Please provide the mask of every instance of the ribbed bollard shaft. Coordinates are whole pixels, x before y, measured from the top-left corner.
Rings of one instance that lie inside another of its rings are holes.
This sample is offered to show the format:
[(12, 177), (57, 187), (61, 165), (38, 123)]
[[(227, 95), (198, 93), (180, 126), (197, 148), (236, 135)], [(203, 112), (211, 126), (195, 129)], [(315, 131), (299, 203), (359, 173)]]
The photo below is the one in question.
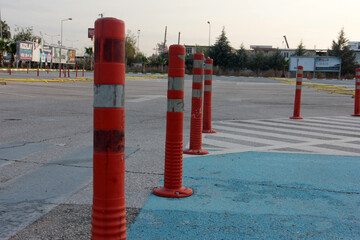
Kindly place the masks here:
[(208, 154), (207, 150), (202, 149), (202, 115), (203, 109), (202, 111), (203, 103), (203, 74), (204, 54), (200, 53), (195, 53), (193, 61), (193, 73), (192, 94), (191, 117), (190, 136), (190, 140), (189, 149), (183, 151), (186, 154), (192, 154), (199, 155)]
[(298, 66), (298, 68), (296, 82), (295, 98), (294, 103), (294, 109), (293, 116), (289, 118), (291, 119), (304, 119), (300, 116), (301, 104), (301, 93), (302, 89), (303, 71), (303, 66)]
[(357, 68), (356, 71), (355, 92), (354, 107), (354, 114), (351, 116), (360, 116), (360, 68)]
[(205, 60), (205, 64), (204, 85), (204, 97), (203, 118), (203, 133), (216, 133), (216, 131), (212, 129), (212, 85), (213, 65), (213, 59), (208, 58)]
[(169, 68), (168, 72), (167, 113), (166, 132), (165, 155), (164, 186), (156, 187), (153, 192), (156, 196), (175, 198), (191, 196), (192, 192), (191, 188), (182, 187), (183, 147), (183, 129), (184, 107), (184, 80), (185, 70), (184, 66), (185, 60), (185, 47), (180, 45), (172, 45), (169, 49)]
[(124, 150), (125, 142), (125, 119), (124, 96), (125, 72), (125, 25), (123, 21), (113, 18), (100, 18), (95, 23), (95, 58), (94, 81), (94, 133), (93, 172), (94, 191), (93, 196), (91, 239), (126, 239), (125, 184), (125, 154)]

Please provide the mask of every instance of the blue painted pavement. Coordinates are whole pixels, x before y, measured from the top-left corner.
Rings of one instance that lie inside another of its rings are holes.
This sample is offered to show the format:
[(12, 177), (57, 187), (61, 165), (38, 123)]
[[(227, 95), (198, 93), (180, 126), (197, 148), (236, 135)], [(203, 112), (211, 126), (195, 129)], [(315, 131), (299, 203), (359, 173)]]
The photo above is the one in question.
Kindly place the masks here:
[(138, 239), (360, 239), (360, 157), (258, 152), (243, 152), (230, 154), (201, 156), (184, 159), (183, 175), (183, 186), (194, 188), (194, 195), (181, 199), (168, 199), (151, 195), (127, 233), (129, 240)]

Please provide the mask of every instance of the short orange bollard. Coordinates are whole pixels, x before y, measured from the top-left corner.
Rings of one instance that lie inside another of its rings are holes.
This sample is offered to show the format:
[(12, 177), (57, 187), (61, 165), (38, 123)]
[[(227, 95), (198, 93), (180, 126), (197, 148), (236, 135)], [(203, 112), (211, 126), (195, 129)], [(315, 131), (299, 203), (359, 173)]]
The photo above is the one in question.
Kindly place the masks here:
[(300, 116), (301, 104), (301, 97), (303, 73), (303, 66), (298, 66), (297, 77), (296, 83), (295, 98), (294, 105), (294, 109), (293, 116), (289, 118), (291, 119), (304, 119)]
[(354, 106), (354, 114), (351, 116), (360, 116), (360, 68), (358, 68), (356, 69), (355, 92), (355, 96), (354, 101), (355, 99)]
[(217, 133), (215, 132), (217, 131), (212, 129), (212, 85), (213, 65), (213, 59), (207, 58), (205, 61), (205, 65), (204, 86), (204, 97), (203, 118), (203, 133)]
[(125, 126), (124, 91), (125, 77), (125, 25), (123, 21), (113, 18), (100, 18), (95, 23), (95, 59), (94, 82), (94, 133), (93, 172), (93, 194), (91, 239), (126, 239), (125, 184), (125, 153), (124, 149), (125, 137), (124, 138)]
[(193, 73), (192, 96), (191, 118), (190, 135), (190, 140), (189, 149), (184, 150), (184, 154), (203, 155), (210, 153), (206, 150), (202, 149), (202, 115), (203, 93), (203, 72), (204, 54), (200, 53), (195, 53), (193, 57), (194, 57), (193, 64)]
[(178, 198), (187, 197), (193, 194), (193, 190), (182, 186), (183, 150), (183, 129), (184, 107), (184, 84), (185, 66), (184, 68), (185, 60), (185, 47), (181, 45), (172, 45), (169, 49), (168, 89), (167, 96), (168, 97), (167, 108), (166, 142), (165, 151), (164, 185), (154, 188), (153, 193), (159, 197)]

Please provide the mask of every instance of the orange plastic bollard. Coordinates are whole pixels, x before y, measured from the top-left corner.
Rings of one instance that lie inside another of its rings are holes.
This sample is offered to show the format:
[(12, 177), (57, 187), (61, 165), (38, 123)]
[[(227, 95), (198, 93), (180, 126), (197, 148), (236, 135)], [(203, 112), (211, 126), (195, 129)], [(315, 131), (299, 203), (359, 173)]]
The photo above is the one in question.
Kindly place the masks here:
[(125, 77), (125, 25), (123, 21), (113, 18), (100, 18), (95, 23), (95, 59), (94, 82), (94, 123), (93, 184), (92, 227), (91, 231), (92, 235), (91, 239), (126, 239), (125, 184), (125, 154), (124, 150), (125, 136), (124, 138), (125, 126), (124, 91)]
[(84, 69), (83, 67), (82, 73), (82, 77), (84, 77)]
[(39, 72), (41, 71), (39, 71), (39, 67), (38, 65), (37, 72), (37, 76), (39, 76)]
[(212, 85), (213, 65), (213, 59), (207, 58), (205, 61), (205, 73), (204, 78), (205, 76), (204, 85), (204, 97), (203, 118), (203, 128), (202, 132), (205, 133), (217, 133), (215, 132), (217, 131), (212, 129)]
[(9, 63), (8, 68), (8, 72), (10, 76), (11, 74), (11, 65)]
[(356, 78), (355, 87), (355, 91), (354, 114), (351, 116), (360, 116), (360, 68), (357, 68), (356, 71)]
[(300, 116), (301, 104), (301, 94), (302, 88), (301, 90), (302, 85), (303, 73), (303, 66), (298, 66), (297, 77), (296, 83), (295, 98), (294, 105), (294, 109), (293, 116), (289, 118), (292, 119), (304, 119)]
[(185, 47), (181, 45), (172, 45), (169, 49), (168, 89), (167, 96), (168, 97), (167, 108), (166, 142), (165, 151), (164, 185), (154, 188), (153, 193), (158, 196), (162, 197), (175, 198), (187, 197), (193, 194), (193, 190), (182, 186), (183, 150), (183, 129), (184, 107), (184, 82), (185, 66), (184, 68), (185, 60)]
[(66, 69), (64, 65), (63, 67), (63, 74), (65, 78), (66, 76)]
[(203, 72), (204, 54), (200, 53), (195, 53), (193, 63), (193, 73), (192, 96), (191, 120), (190, 133), (190, 140), (189, 149), (184, 150), (184, 154), (203, 155), (210, 153), (206, 150), (202, 149), (202, 115), (203, 93)]

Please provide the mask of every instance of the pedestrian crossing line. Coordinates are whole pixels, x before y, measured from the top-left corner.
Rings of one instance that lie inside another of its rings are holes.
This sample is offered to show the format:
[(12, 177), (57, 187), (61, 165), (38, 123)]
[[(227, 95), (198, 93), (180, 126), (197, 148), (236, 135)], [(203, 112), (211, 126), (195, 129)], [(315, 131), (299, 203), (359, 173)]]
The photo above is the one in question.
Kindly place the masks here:
[(304, 131), (297, 130), (291, 129), (274, 128), (273, 126), (269, 127), (260, 125), (255, 123), (245, 122), (238, 123), (230, 122), (232, 123), (226, 122), (221, 122), (221, 124), (232, 125), (230, 126), (237, 127), (244, 127), (247, 129), (252, 129), (258, 131), (258, 130), (281, 134), (284, 135), (284, 134), (293, 137), (295, 136), (299, 138), (300, 137), (306, 139), (317, 139), (330, 140), (334, 140), (338, 139), (338, 137), (330, 134), (320, 133), (315, 135), (313, 134), (304, 133)]
[(272, 145), (280, 143), (278, 142), (282, 142), (284, 141), (274, 140), (270, 140), (258, 138), (251, 137), (239, 135), (224, 133), (220, 133), (222, 132), (218, 133), (213, 137), (220, 137), (232, 139), (238, 140), (242, 140), (251, 142), (255, 142), (267, 145)]
[[(300, 121), (308, 122), (306, 123), (322, 124), (326, 124), (330, 126), (338, 126), (342, 127), (345, 125), (339, 121), (340, 122), (335, 123), (330, 120), (329, 121), (317, 119), (303, 119)], [(350, 123), (352, 125), (356, 126), (356, 124)]]
[[(358, 147), (360, 142), (360, 133), (358, 133), (351, 127), (347, 127), (339, 119), (339, 125), (343, 124), (341, 128), (333, 127), (325, 127), (334, 121), (334, 117), (321, 117), (321, 121), (317, 118), (309, 118), (308, 123), (302, 120), (298, 121), (287, 119), (273, 119), (245, 120), (213, 121), (213, 128), (217, 130), (217, 134), (203, 134), (203, 145), (214, 148), (218, 151), (211, 152), (211, 154), (219, 154), (249, 151), (279, 152), (300, 153), (353, 156), (360, 156), (360, 148)], [(352, 121), (350, 116), (344, 120)], [(296, 125), (299, 123), (306, 125)]]
[(347, 116), (343, 116), (339, 117), (330, 117), (332, 118), (321, 117), (313, 118), (316, 119), (321, 119), (330, 121), (341, 122), (348, 124), (352, 124), (356, 126), (359, 126), (360, 124), (360, 118)]
[[(285, 143), (290, 142), (294, 142), (294, 140), (298, 142), (298, 143), (305, 142), (312, 140), (314, 139), (312, 138), (308, 138), (289, 135), (282, 134), (278, 133), (272, 133), (261, 131), (261, 129), (258, 130), (244, 129), (237, 127), (226, 126), (215, 124), (212, 125), (216, 126), (216, 129), (229, 131), (230, 132), (235, 132), (240, 134), (243, 133), (252, 133), (267, 136), (272, 137), (276, 137), (284, 139), (283, 143), (284, 141)], [(210, 138), (212, 137), (207, 135), (205, 136), (208, 136)], [(260, 138), (254, 138), (255, 140)], [(288, 142), (287, 140), (288, 138)]]
[(349, 137), (360, 137), (360, 133), (358, 134), (354, 133), (354, 129), (339, 130), (330, 128), (326, 126), (319, 126), (315, 127), (310, 124), (306, 124), (298, 125), (299, 124), (294, 125), (293, 123), (283, 120), (284, 121), (278, 120), (280, 121), (273, 121), (271, 120), (267, 121), (263, 120), (265, 121), (259, 123), (264, 124), (271, 126), (280, 126), (284, 129), (293, 129), (302, 130), (306, 132), (310, 132), (315, 133), (313, 132), (322, 133), (335, 133), (333, 134)]

